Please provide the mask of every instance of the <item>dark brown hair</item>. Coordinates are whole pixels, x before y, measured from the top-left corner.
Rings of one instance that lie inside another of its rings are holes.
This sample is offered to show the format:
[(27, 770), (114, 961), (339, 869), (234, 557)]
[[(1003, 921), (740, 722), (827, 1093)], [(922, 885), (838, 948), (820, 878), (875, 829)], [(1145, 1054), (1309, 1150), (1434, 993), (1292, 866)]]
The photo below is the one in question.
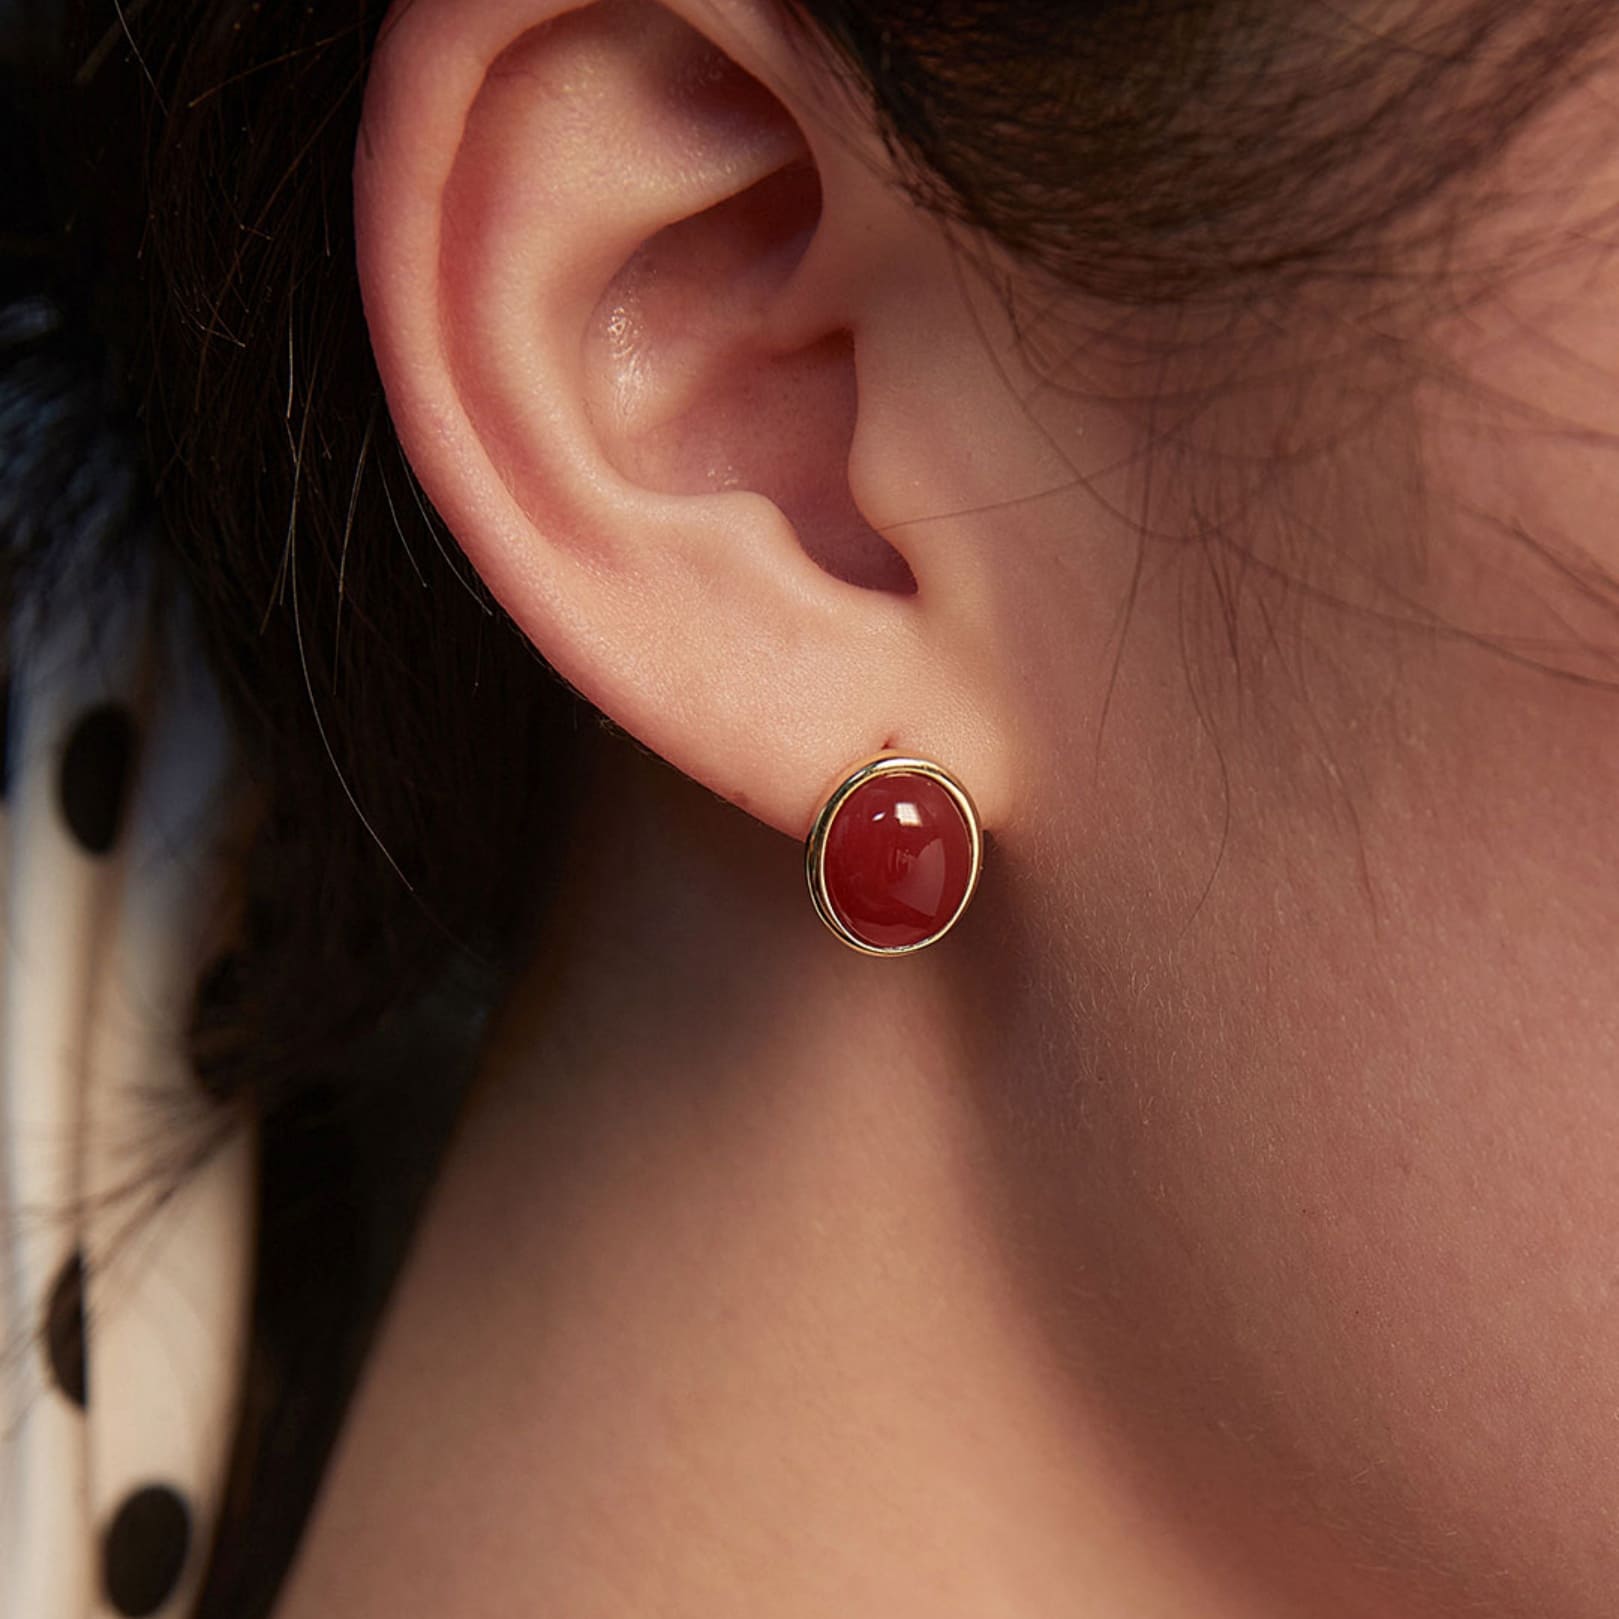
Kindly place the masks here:
[[(249, 903), (240, 946), (199, 1006), (195, 1056), (213, 1088), (248, 1095), (268, 1123), (266, 1199), (314, 1209), (330, 1242), (333, 1183), (353, 1187), (378, 1118), (358, 1098), (402, 1089), (403, 1059), (424, 1016), (441, 1031), (419, 1093), (451, 1097), (483, 1015), (509, 982), (556, 877), (592, 736), (606, 723), (553, 674), (492, 600), (424, 499), (392, 434), (367, 340), (353, 263), (349, 168), (367, 65), (383, 0), (277, 7), (239, 0), (83, 0), (49, 64), (30, 78), (42, 195), (55, 200), (47, 287), (101, 343), (144, 446), (153, 534), (175, 582), (195, 603), (258, 807), (247, 858)], [(1357, 8), (1286, 0), (789, 0), (783, 11), (850, 81), (853, 107), (875, 115), (916, 201), (1060, 287), (1103, 304), (1161, 308), (1281, 297), (1306, 282), (1374, 277), (1414, 231), (1442, 231), (1476, 175), (1533, 113), (1583, 72), (1615, 23), (1611, 0), (1412, 0), (1363, 29)], [(259, 1355), (230, 1508), (204, 1613), (264, 1613), (290, 1548), (390, 1262), (358, 1257), (338, 1274), (372, 1276), (360, 1309), (313, 1304), (295, 1240), (272, 1219), (260, 1258)], [(9, 601), (45, 554), (12, 539), (0, 576)], [(309, 1120), (335, 1107), (362, 1125), (323, 1135)], [(337, 1155), (318, 1185), (307, 1169), (311, 1140)], [(273, 1438), (289, 1412), (304, 1420), (301, 1440)]]

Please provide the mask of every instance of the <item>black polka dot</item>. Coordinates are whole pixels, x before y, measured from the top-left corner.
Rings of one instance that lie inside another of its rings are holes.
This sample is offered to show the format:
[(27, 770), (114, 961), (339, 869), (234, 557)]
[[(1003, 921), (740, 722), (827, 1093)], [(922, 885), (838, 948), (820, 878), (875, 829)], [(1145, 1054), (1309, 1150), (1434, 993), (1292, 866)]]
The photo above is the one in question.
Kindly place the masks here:
[(230, 1059), (235, 1053), (233, 1035), (243, 1002), (243, 959), (237, 951), (227, 951), (219, 956), (199, 978), (195, 990), (188, 1046), (194, 1077), (201, 1090), (213, 1100), (224, 1102), (232, 1097), (234, 1072)]
[(132, 1493), (119, 1509), (104, 1537), (102, 1565), (103, 1583), (107, 1601), (117, 1613), (136, 1619), (155, 1613), (169, 1600), (182, 1578), (191, 1537), (190, 1511), (184, 1499), (169, 1486), (151, 1485)]
[(85, 851), (96, 856), (107, 853), (115, 843), (124, 811), (135, 748), (135, 724), (126, 710), (109, 702), (87, 712), (75, 726), (64, 754), (60, 782), (61, 811), (67, 828)]
[(82, 1409), (87, 1405), (87, 1367), (83, 1302), (83, 1263), (81, 1254), (76, 1250), (63, 1266), (51, 1291), (46, 1310), (44, 1339), (52, 1375), (61, 1393)]
[(197, 1013), (199, 1017), (209, 1015), (229, 1015), (240, 1002), (243, 967), (241, 954), (234, 950), (226, 950), (217, 957), (199, 978), (196, 990)]

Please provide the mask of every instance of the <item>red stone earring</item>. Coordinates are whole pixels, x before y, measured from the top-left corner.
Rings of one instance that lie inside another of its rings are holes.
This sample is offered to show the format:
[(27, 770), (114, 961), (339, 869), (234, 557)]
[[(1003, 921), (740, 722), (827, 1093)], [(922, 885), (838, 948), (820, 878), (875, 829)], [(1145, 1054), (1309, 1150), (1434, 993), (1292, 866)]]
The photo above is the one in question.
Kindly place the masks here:
[(867, 955), (906, 956), (937, 942), (957, 923), (975, 891), (983, 860), (983, 834), (976, 809), (965, 788), (937, 763), (896, 753), (880, 753), (857, 767), (833, 790), (817, 816), (807, 839), (806, 864), (810, 892), (818, 915), (843, 943)]

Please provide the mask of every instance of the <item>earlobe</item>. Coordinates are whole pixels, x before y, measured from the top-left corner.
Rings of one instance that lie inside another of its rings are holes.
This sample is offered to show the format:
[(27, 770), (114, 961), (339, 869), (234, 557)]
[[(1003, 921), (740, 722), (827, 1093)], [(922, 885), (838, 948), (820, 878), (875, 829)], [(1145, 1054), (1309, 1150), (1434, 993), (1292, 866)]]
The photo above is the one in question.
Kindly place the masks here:
[(871, 529), (849, 488), (849, 455), (861, 402), (853, 336), (848, 329), (801, 330), (783, 347), (781, 308), (815, 303), (800, 284), (829, 200), (802, 127), (747, 69), (751, 27), (775, 27), (747, 4), (722, 9), (723, 40), (705, 3), (605, 0), (575, 8), (549, 0), (410, 0), (383, 29), (370, 82), (355, 167), (358, 262), (373, 345), (399, 437), (428, 496), (504, 607), (555, 669), (618, 724), (692, 777), (795, 837), (806, 833), (829, 776), (850, 760), (895, 745), (942, 760), (969, 781), (991, 826), (999, 795), (986, 724), (965, 722), (973, 701), (939, 669), (923, 626), (927, 576)]

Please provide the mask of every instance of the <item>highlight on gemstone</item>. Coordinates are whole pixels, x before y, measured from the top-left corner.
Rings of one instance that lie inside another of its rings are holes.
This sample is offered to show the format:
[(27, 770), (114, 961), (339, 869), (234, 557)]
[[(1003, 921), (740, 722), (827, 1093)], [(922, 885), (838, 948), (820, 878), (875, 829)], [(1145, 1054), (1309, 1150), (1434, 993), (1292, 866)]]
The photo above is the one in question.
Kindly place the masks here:
[(916, 948), (947, 930), (961, 911), (975, 880), (975, 838), (961, 807), (943, 782), (916, 770), (898, 769), (871, 775), (842, 798), (826, 831), (822, 861), (825, 900), (838, 921), (854, 938), (873, 950), (896, 951)]

